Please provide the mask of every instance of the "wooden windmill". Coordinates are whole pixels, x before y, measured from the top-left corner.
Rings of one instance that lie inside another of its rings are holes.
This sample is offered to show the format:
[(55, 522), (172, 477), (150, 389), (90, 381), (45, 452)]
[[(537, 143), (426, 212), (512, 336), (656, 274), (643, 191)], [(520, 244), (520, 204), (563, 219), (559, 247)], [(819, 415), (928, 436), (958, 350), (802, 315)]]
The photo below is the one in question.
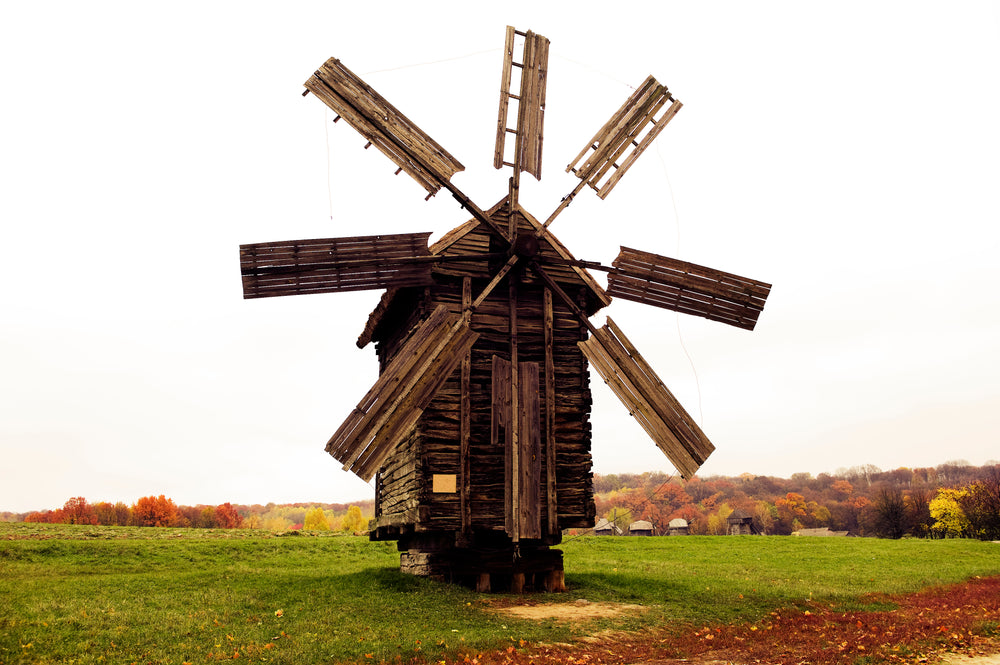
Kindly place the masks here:
[[(357, 343), (361, 348), (374, 340), (381, 376), (329, 441), (325, 450), (362, 479), (376, 478), (376, 510), (371, 539), (398, 540), (402, 570), (474, 583), (480, 589), (533, 585), (562, 589), (562, 553), (551, 549), (566, 528), (588, 528), (594, 524), (588, 364), (592, 364), (684, 477), (691, 477), (715, 448), (611, 319), (599, 329), (588, 318), (619, 297), (752, 329), (769, 293), (768, 284), (623, 246), (611, 267), (576, 260), (548, 228), (586, 185), (603, 199), (682, 106), (665, 87), (649, 76), (566, 168), (581, 180), (543, 223), (517, 203), (521, 172), (540, 178), (549, 40), (540, 35), (507, 27), (494, 167), (513, 169), (506, 196), (487, 210), (479, 207), (449, 181), (464, 166), (335, 58), (326, 61), (304, 86), (368, 140), (427, 190), (428, 198), (444, 187), (472, 217), (428, 247), (429, 233), (363, 236), (241, 245), (244, 298), (386, 288)], [(607, 291), (588, 274), (593, 268), (609, 272)]]

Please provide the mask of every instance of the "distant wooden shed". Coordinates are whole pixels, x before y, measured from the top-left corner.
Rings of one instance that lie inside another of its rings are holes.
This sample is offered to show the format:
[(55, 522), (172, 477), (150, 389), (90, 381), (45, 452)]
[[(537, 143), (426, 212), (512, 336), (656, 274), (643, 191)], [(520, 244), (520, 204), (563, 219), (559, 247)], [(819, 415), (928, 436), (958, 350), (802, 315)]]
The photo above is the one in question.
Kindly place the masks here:
[(689, 524), (684, 518), (675, 518), (669, 522), (667, 535), (673, 536), (676, 535), (689, 535)]
[(622, 530), (613, 523), (606, 519), (600, 517), (597, 521), (593, 529), (595, 535), (601, 536), (622, 535)]
[(727, 519), (729, 535), (760, 535), (759, 529), (754, 525), (752, 516), (741, 510), (737, 509), (730, 514)]
[(629, 535), (636, 536), (650, 536), (654, 535), (654, 530), (653, 525), (650, 521), (640, 520), (629, 525)]

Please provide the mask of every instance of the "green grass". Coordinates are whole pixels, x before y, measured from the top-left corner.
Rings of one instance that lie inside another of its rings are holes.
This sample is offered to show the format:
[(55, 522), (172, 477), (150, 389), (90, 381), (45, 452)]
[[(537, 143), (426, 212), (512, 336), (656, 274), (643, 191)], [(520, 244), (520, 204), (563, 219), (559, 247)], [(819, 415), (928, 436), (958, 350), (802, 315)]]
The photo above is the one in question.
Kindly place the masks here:
[(1000, 572), (997, 544), (960, 540), (939, 541), (761, 537), (581, 538), (564, 543), (567, 594), (529, 596), (530, 602), (610, 601), (645, 605), (650, 609), (642, 615), (583, 624), (519, 621), (490, 609), (497, 598), (399, 573), (395, 545), (339, 535), (278, 537), (262, 532), (0, 524), (0, 663), (201, 663), (238, 654), (255, 662), (284, 663), (364, 661), (474, 652), (521, 642), (558, 642), (606, 628), (637, 629), (650, 624), (706, 624), (756, 620), (771, 611), (814, 600), (849, 609), (885, 609), (885, 602), (865, 595), (898, 593)]

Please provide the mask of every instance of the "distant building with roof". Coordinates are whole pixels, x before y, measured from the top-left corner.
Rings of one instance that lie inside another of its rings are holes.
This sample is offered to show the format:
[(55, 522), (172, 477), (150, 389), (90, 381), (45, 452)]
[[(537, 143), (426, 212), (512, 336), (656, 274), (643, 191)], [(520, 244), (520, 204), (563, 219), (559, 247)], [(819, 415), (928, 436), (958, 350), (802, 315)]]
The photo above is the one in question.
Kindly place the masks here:
[(643, 520), (639, 520), (629, 525), (629, 535), (636, 536), (650, 536), (654, 535), (654, 528), (651, 522)]
[(675, 518), (669, 522), (667, 535), (673, 536), (676, 535), (689, 535), (689, 525), (686, 519), (680, 518)]
[(728, 531), (728, 535), (759, 535), (760, 531), (753, 523), (753, 517), (742, 510), (736, 509), (727, 517)]
[(622, 535), (623, 533), (619, 527), (605, 518), (599, 518), (597, 521), (593, 529), (594, 534), (599, 536)]

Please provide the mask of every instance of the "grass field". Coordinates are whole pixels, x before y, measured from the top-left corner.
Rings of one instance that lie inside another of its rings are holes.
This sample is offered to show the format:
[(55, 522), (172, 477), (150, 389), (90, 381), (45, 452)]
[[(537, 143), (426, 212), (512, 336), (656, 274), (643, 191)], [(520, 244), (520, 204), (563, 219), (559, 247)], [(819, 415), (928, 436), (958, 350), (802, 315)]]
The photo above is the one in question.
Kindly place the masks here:
[[(263, 532), (17, 524), (0, 524), (0, 663), (196, 663), (235, 658), (269, 663), (366, 662), (423, 656), (429, 660), (512, 645), (565, 642), (605, 629), (636, 630), (653, 625), (707, 625), (759, 620), (773, 610), (818, 601), (843, 609), (864, 609), (873, 602), (865, 595), (904, 593), (979, 576), (1000, 575), (1000, 545), (989, 542), (767, 537), (579, 538), (564, 543), (567, 593), (519, 598), (486, 595), (401, 574), (394, 545), (345, 536), (281, 536)], [(495, 611), (497, 604), (563, 602), (580, 598), (643, 605), (645, 613), (583, 623), (518, 620)]]

